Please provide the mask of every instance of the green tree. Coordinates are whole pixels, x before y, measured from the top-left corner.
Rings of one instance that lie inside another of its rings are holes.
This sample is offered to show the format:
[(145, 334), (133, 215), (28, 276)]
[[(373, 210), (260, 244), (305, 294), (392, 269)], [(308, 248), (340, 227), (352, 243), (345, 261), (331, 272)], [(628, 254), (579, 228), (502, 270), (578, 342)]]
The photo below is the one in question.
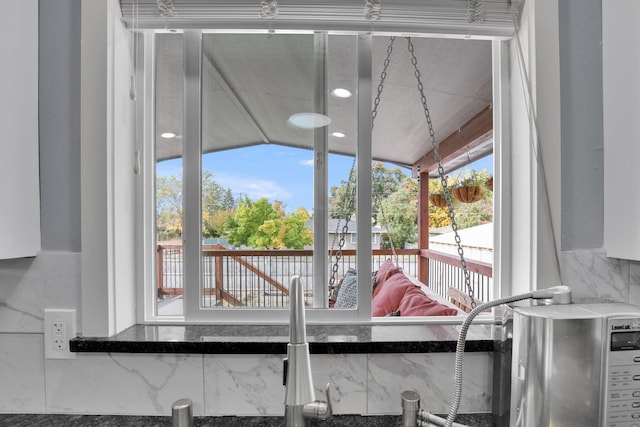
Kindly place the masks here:
[(157, 240), (164, 240), (179, 239), (182, 235), (182, 181), (179, 177), (173, 176), (157, 176), (156, 181), (156, 218)]
[(307, 210), (301, 207), (295, 212), (284, 218), (283, 225), (281, 231), (282, 235), (281, 237), (282, 243), (285, 247), (293, 249), (303, 249), (304, 247), (313, 243), (313, 235), (306, 225), (306, 224), (311, 218)]
[(234, 216), (227, 217), (224, 226), (229, 243), (239, 246), (243, 245), (264, 249), (268, 248), (277, 249), (284, 248), (301, 249), (306, 245), (313, 244), (312, 236), (305, 224), (310, 217), (307, 211), (302, 208), (295, 212), (288, 215), (284, 212), (282, 203), (277, 201), (272, 206), (265, 197), (254, 202), (248, 199), (242, 200)]
[(202, 222), (203, 226), (202, 231), (202, 236), (206, 238), (207, 237), (220, 237), (224, 235), (224, 225), (226, 218), (234, 215), (236, 210), (219, 210), (212, 213), (203, 210), (202, 217)]
[[(398, 190), (404, 181), (409, 178), (398, 168), (387, 168), (383, 162), (372, 162), (372, 214), (375, 223), (379, 223), (381, 214), (380, 210), (382, 201)], [(343, 219), (355, 213), (355, 192), (356, 182), (355, 177), (357, 171), (354, 169), (350, 171), (350, 176), (347, 180), (342, 180), (339, 186), (333, 186), (330, 190), (329, 207), (330, 217), (336, 219)]]
[(375, 223), (380, 224), (383, 206), (383, 202), (393, 194), (400, 190), (403, 183), (410, 179), (398, 168), (387, 168), (382, 162), (372, 162), (372, 197), (374, 201), (372, 208), (372, 214)]
[(222, 209), (226, 211), (231, 211), (235, 210), (236, 206), (236, 202), (231, 191), (231, 189), (227, 188), (222, 197), (221, 206)]
[(486, 169), (479, 171), (472, 171), (477, 184), (481, 185), (483, 193), (483, 198), (477, 202), (471, 203), (463, 203), (456, 201), (454, 212), (454, 216), (459, 228), (462, 229), (493, 222), (493, 192), (486, 188), (485, 184), (491, 176)]
[(386, 248), (389, 246), (388, 239), (391, 238), (395, 248), (403, 248), (409, 243), (415, 243), (417, 238), (418, 193), (418, 183), (410, 179), (404, 179), (401, 184), (400, 187), (381, 202), (383, 215), (380, 216), (383, 222), (379, 224), (388, 231), (387, 243), (383, 242), (380, 248)]
[[(390, 168), (379, 162), (372, 162), (372, 217), (374, 223), (388, 230), (393, 239), (394, 246), (402, 248), (407, 243), (414, 243), (417, 230), (417, 183), (405, 175), (400, 168)], [(340, 185), (332, 187), (329, 202), (329, 210), (332, 218), (343, 219), (355, 213), (353, 199), (355, 194), (353, 180), (356, 171), (351, 171), (351, 181), (343, 180)], [(383, 242), (380, 247), (387, 247), (391, 244)]]
[[(157, 176), (156, 183), (156, 216), (158, 235), (159, 240), (179, 239), (182, 235), (183, 211), (183, 186), (181, 177), (175, 176)], [(214, 181), (214, 176), (209, 172), (204, 172), (202, 179), (202, 237), (217, 237), (222, 236), (224, 217), (234, 214), (236, 204), (230, 189), (226, 189)]]
[(204, 238), (211, 237), (220, 237), (223, 233), (222, 223), (219, 217), (232, 214), (236, 205), (230, 189), (226, 189), (213, 180), (214, 177), (212, 173), (205, 171), (202, 177), (202, 235)]
[(355, 169), (352, 169), (347, 180), (341, 180), (340, 186), (332, 186), (330, 190), (329, 205), (329, 217), (335, 219), (343, 219), (353, 214), (355, 210), (356, 180), (356, 173)]

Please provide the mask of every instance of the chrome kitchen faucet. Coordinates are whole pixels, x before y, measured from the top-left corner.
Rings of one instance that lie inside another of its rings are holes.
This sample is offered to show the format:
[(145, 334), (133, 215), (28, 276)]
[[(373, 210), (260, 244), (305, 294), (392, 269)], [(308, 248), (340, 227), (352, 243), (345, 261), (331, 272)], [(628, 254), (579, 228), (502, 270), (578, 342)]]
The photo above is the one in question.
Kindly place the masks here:
[(332, 411), (330, 395), (330, 383), (327, 383), (326, 392), (327, 401), (320, 401), (315, 399), (315, 395), (311, 371), (309, 345), (306, 340), (306, 329), (304, 299), (302, 284), (299, 276), (293, 276), (290, 285), (290, 341), (287, 347), (287, 357), (284, 364), (285, 374), (285, 427), (301, 427), (308, 426), (311, 420), (326, 420), (332, 416)]

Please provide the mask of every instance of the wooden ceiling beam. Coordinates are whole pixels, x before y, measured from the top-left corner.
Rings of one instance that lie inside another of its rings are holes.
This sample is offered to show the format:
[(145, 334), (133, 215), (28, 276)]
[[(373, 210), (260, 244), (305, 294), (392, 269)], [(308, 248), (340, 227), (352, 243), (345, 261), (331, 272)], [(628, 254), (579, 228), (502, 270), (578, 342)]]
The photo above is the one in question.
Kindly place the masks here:
[[(485, 141), (493, 135), (493, 117), (491, 105), (488, 105), (456, 131), (443, 140), (439, 145), (439, 151), (442, 164), (446, 165), (447, 162), (460, 157)], [(435, 160), (434, 151), (430, 150), (415, 163), (412, 165), (412, 175), (415, 179), (421, 174), (429, 173), (438, 169), (438, 165)]]

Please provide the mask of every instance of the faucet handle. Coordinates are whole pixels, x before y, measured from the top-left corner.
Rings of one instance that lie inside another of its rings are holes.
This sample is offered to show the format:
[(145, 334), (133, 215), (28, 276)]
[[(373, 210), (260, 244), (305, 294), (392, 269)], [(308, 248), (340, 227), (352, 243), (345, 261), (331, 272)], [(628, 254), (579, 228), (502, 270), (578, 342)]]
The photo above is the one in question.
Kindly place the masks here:
[(330, 389), (330, 383), (327, 383), (326, 389), (326, 393), (327, 401), (323, 401), (317, 400), (311, 403), (305, 404), (303, 407), (303, 417), (310, 419), (321, 420), (323, 421), (329, 419), (333, 415), (332, 409)]

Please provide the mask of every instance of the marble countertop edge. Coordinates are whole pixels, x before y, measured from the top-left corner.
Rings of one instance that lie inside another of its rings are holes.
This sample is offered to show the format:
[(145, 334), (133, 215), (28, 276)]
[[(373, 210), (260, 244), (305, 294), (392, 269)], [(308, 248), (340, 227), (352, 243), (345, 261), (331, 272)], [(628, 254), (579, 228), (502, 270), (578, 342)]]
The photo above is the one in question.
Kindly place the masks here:
[[(288, 326), (189, 325), (135, 325), (111, 337), (92, 337), (78, 336), (70, 341), (71, 352), (82, 353), (165, 353), (198, 354), (287, 354)], [(309, 326), (307, 331), (310, 353), (316, 354), (430, 353), (450, 353), (456, 350), (458, 336), (457, 329), (460, 325), (437, 325), (385, 326), (381, 328), (369, 325), (347, 326), (337, 326)], [(471, 327), (465, 343), (465, 352), (493, 352), (494, 348), (491, 325), (478, 325)]]

